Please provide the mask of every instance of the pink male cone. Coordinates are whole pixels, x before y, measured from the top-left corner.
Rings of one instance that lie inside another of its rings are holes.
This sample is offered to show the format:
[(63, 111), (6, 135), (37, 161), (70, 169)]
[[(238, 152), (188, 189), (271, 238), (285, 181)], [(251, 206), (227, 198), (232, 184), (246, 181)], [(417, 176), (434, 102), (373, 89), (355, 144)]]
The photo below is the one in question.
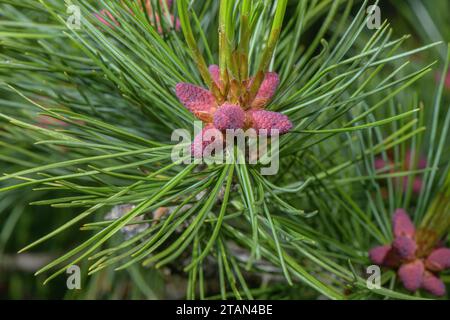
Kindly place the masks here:
[(444, 283), (437, 277), (431, 273), (427, 271), (425, 271), (423, 278), (422, 287), (427, 291), (432, 294), (436, 296), (444, 296), (446, 293), (446, 288)]
[(399, 257), (403, 260), (411, 260), (415, 258), (415, 253), (417, 249), (417, 245), (415, 241), (412, 239), (408, 237), (404, 236), (400, 236), (396, 238), (395, 239), (392, 245)]
[(243, 128), (245, 119), (245, 113), (240, 106), (231, 104), (225, 103), (215, 112), (214, 117), (214, 125), (217, 129), (221, 130), (232, 129), (239, 129)]
[(422, 284), (423, 276), (425, 269), (422, 260), (416, 260), (407, 264), (403, 264), (398, 271), (398, 275), (404, 286), (408, 291), (414, 292), (420, 288)]
[(448, 248), (437, 248), (439, 249), (434, 250), (427, 258), (425, 262), (427, 269), (437, 272), (450, 268), (450, 249)]
[(369, 252), (369, 257), (372, 262), (378, 265), (383, 265), (386, 257), (388, 253), (391, 249), (391, 246), (389, 245), (385, 245), (383, 246), (379, 246), (372, 248)]
[(402, 236), (406, 236), (412, 238), (414, 237), (415, 233), (415, 228), (409, 216), (404, 209), (397, 209), (394, 214), (392, 220), (393, 230), (395, 238), (396, 237)]
[(249, 113), (250, 119), (253, 125), (251, 126), (258, 132), (262, 129), (266, 129), (268, 134), (271, 135), (271, 130), (278, 130), (280, 135), (288, 132), (293, 126), (291, 122), (287, 116), (281, 113), (263, 110), (250, 110)]
[(268, 104), (268, 103), (272, 98), (276, 91), (279, 84), (279, 78), (277, 74), (273, 72), (269, 72), (265, 74), (265, 77), (255, 98), (251, 105), (251, 107), (256, 109), (261, 108)]
[(186, 108), (198, 118), (204, 121), (208, 122), (212, 121), (212, 114), (215, 110), (216, 106), (215, 98), (212, 93), (207, 90), (197, 86), (191, 84), (185, 83), (178, 83), (176, 86), (176, 94), (179, 99)]

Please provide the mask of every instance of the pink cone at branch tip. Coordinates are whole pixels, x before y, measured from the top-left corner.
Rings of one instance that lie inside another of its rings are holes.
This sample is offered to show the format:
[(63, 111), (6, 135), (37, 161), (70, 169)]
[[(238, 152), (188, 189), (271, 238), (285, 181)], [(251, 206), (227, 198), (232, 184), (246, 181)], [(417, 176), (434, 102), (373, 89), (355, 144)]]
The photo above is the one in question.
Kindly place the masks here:
[(450, 248), (446, 248), (439, 245), (426, 257), (416, 255), (418, 245), (414, 236), (415, 232), (415, 228), (406, 211), (402, 209), (397, 209), (393, 216), (393, 222), (394, 240), (391, 245), (377, 246), (369, 251), (369, 257), (371, 261), (378, 265), (394, 269), (398, 268), (397, 273), (401, 281), (406, 289), (413, 292), (421, 288), (436, 296), (441, 296), (445, 295), (446, 289), (444, 284), (438, 277), (439, 272), (450, 268)]
[(391, 246), (389, 245), (385, 245), (383, 246), (379, 246), (372, 248), (369, 252), (369, 257), (372, 262), (378, 265), (383, 265), (386, 257), (388, 253), (391, 249)]
[(215, 98), (211, 92), (207, 90), (197, 86), (191, 84), (185, 83), (178, 83), (176, 86), (176, 94), (179, 99), (186, 108), (198, 118), (204, 121), (212, 120), (212, 114), (215, 110), (216, 103)]
[(239, 129), (243, 128), (245, 119), (245, 112), (240, 106), (231, 104), (225, 103), (215, 112), (214, 117), (214, 125), (217, 129), (221, 130), (232, 129)]
[(425, 269), (423, 262), (420, 260), (416, 260), (407, 264), (403, 264), (398, 271), (398, 275), (405, 288), (410, 291), (413, 292), (417, 290), (421, 287), (424, 273)]
[(442, 280), (441, 280), (433, 274), (431, 272), (425, 271), (422, 282), (422, 288), (424, 289), (433, 295), (440, 297), (440, 296), (444, 296), (446, 293), (446, 289), (445, 285)]
[(207, 124), (202, 130), (194, 139), (193, 143), (191, 145), (191, 152), (195, 158), (202, 158), (204, 149), (208, 146), (212, 144), (219, 147), (223, 145), (222, 133), (211, 124)]
[(439, 249), (434, 250), (427, 258), (425, 262), (427, 269), (438, 272), (450, 268), (450, 249), (448, 248), (437, 248)]
[(392, 245), (399, 257), (404, 260), (412, 260), (415, 258), (415, 254), (417, 249), (417, 245), (415, 241), (412, 238), (404, 236), (398, 236), (400, 237), (396, 237)]
[[(280, 113), (268, 111), (259, 108), (265, 106), (274, 95), (279, 83), (279, 79), (276, 73), (269, 72), (265, 76), (260, 88), (253, 102), (247, 103), (248, 95), (248, 90), (253, 79), (242, 79), (240, 86), (240, 97), (233, 97), (233, 101), (240, 101), (238, 102), (230, 103), (227, 96), (223, 97), (217, 97), (210, 91), (192, 84), (184, 83), (178, 83), (176, 86), (176, 94), (181, 103), (192, 113), (206, 124), (220, 131), (224, 131), (228, 129), (255, 129), (258, 133), (262, 133), (261, 130), (267, 130), (266, 135), (273, 135), (272, 130), (276, 130), (279, 135), (287, 133), (293, 126), (291, 122), (287, 116)], [(212, 64), (209, 68), (209, 72), (214, 83), (220, 88), (220, 67)], [(202, 144), (198, 143), (198, 136), (194, 144), (200, 148)], [(251, 106), (258, 106), (258, 108), (248, 108)], [(198, 150), (197, 155), (203, 153)], [(245, 106), (240, 104), (245, 102)]]
[(268, 111), (264, 110), (250, 110), (249, 113), (253, 128), (258, 131), (265, 128), (270, 136), (271, 130), (278, 130), (280, 135), (286, 133), (291, 130), (293, 126), (291, 122), (287, 116), (277, 112)]
[(255, 98), (251, 105), (252, 108), (261, 108), (267, 105), (274, 95), (278, 87), (279, 83), (279, 78), (277, 74), (273, 72), (269, 72), (265, 74), (265, 77)]
[(404, 209), (397, 209), (394, 214), (392, 219), (393, 231), (395, 237), (404, 236), (408, 237), (413, 238), (415, 234), (415, 228), (409, 216)]

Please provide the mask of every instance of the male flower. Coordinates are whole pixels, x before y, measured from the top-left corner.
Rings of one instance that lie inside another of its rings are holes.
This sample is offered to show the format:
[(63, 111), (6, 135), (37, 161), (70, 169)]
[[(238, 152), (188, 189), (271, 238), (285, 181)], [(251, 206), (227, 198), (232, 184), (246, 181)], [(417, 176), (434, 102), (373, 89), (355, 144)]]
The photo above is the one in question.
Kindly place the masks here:
[[(292, 128), (292, 124), (286, 115), (276, 112), (268, 111), (263, 109), (270, 101), (275, 93), (279, 83), (279, 78), (277, 74), (272, 72), (267, 72), (265, 77), (254, 99), (244, 106), (241, 102), (230, 102), (228, 97), (225, 102), (220, 102), (212, 92), (201, 87), (186, 83), (178, 83), (176, 86), (176, 94), (182, 104), (196, 117), (205, 123), (205, 127), (200, 135), (195, 138), (193, 143), (194, 157), (201, 157), (205, 147), (209, 145), (212, 141), (205, 142), (202, 138), (206, 130), (214, 129), (222, 132), (228, 129), (245, 129), (254, 128), (257, 134), (264, 128), (270, 136), (271, 130), (277, 130), (279, 134), (285, 134)], [(219, 67), (213, 64), (209, 69), (211, 76), (217, 87), (221, 87), (219, 72)], [(248, 93), (253, 79), (242, 80), (241, 95)], [(223, 141), (215, 141), (215, 143), (223, 143)], [(240, 101), (244, 99), (238, 99)]]
[(397, 209), (393, 215), (392, 224), (394, 240), (391, 244), (372, 248), (369, 252), (369, 257), (373, 263), (390, 268), (397, 269), (397, 273), (404, 287), (409, 291), (414, 292), (421, 288), (436, 296), (442, 296), (446, 294), (445, 284), (439, 278), (438, 274), (442, 271), (450, 268), (450, 248), (436, 248), (427, 256), (418, 256), (419, 247), (416, 241), (416, 230), (406, 211), (402, 209)]

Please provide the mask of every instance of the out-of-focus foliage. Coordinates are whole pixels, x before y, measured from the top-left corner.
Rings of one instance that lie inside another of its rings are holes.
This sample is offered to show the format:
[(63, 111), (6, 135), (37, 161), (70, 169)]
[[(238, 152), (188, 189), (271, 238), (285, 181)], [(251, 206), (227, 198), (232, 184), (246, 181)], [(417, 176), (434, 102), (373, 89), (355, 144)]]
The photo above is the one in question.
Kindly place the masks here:
[[(280, 173), (273, 177), (263, 177), (254, 166), (221, 165), (198, 168), (171, 163), (170, 132), (177, 127), (192, 129), (192, 117), (177, 100), (173, 90), (177, 82), (201, 83), (201, 78), (182, 33), (171, 26), (171, 18), (163, 19), (162, 33), (134, 1), (124, 1), (132, 12), (116, 1), (71, 1), (82, 9), (83, 29), (74, 32), (65, 27), (66, 6), (62, 1), (0, 0), (0, 160), (4, 176), (0, 180), (0, 297), (4, 298), (106, 298), (110, 299), (219, 298), (313, 299), (323, 297), (337, 299), (414, 298), (397, 283), (394, 272), (383, 273), (383, 290), (368, 290), (365, 281), (365, 268), (371, 264), (366, 253), (372, 246), (391, 241), (390, 216), (396, 207), (410, 208), (418, 224), (435, 196), (442, 188), (448, 169), (448, 90), (435, 79), (448, 55), (445, 43), (449, 41), (448, 6), (445, 1), (380, 1), (382, 16), (387, 19), (379, 30), (366, 29), (366, 1), (289, 1), (280, 38), (269, 67), (280, 74), (281, 86), (269, 108), (289, 115), (296, 128), (281, 139)], [(219, 1), (179, 1), (185, 3), (197, 44), (208, 64), (218, 63), (218, 27)], [(261, 61), (274, 16), (284, 1), (254, 1), (251, 13), (250, 69), (254, 72)], [(65, 269), (76, 262), (84, 271), (81, 291), (67, 291)], [(427, 155), (429, 166), (421, 171), (402, 167), (408, 149)], [(128, 239), (120, 230), (136, 216), (142, 217), (150, 228)], [(417, 199), (410, 184), (406, 191), (395, 184), (398, 179), (423, 175), (425, 186)], [(116, 205), (126, 203), (137, 205), (129, 214), (112, 222), (104, 217)], [(120, 25), (112, 28), (99, 22), (93, 14), (105, 8), (120, 20)], [(377, 157), (391, 158), (396, 171), (382, 173), (374, 168)], [(240, 5), (232, 6), (233, 33), (239, 38)], [(156, 222), (152, 213), (161, 206), (179, 208)], [(180, 6), (173, 6), (169, 14), (179, 17)], [(151, 1), (161, 16), (164, 12), (158, 1)], [(26, 253), (15, 253), (31, 243)], [(187, 204), (193, 205), (186, 211), (180, 210)]]

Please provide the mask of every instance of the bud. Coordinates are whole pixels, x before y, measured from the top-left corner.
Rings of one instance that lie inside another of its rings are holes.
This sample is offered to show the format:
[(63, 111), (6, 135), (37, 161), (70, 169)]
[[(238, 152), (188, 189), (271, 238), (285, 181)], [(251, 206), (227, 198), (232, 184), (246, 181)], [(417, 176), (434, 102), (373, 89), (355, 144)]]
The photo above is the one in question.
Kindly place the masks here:
[(245, 117), (245, 113), (240, 106), (226, 103), (217, 109), (214, 115), (214, 125), (217, 129), (221, 130), (232, 129), (239, 129), (243, 128), (244, 124)]
[(277, 73), (271, 72), (265, 73), (265, 77), (262, 83), (256, 96), (251, 105), (252, 108), (261, 108), (268, 104), (268, 103), (275, 93), (278, 87), (279, 83), (279, 78)]
[(440, 271), (450, 268), (450, 249), (448, 248), (439, 248), (435, 250), (427, 257), (427, 258), (425, 262), (427, 269), (437, 272)]
[(211, 92), (207, 90), (197, 86), (191, 84), (185, 83), (178, 83), (176, 86), (176, 94), (177, 96), (184, 106), (198, 118), (204, 121), (210, 121), (212, 112), (216, 104), (215, 98)]
[(372, 262), (378, 265), (383, 265), (384, 263), (384, 261), (388, 253), (391, 249), (391, 246), (389, 245), (385, 245), (383, 246), (379, 246), (375, 247), (369, 251), (369, 257)]
[(422, 287), (427, 291), (432, 294), (436, 296), (443, 296), (446, 294), (446, 290), (445, 285), (442, 281), (430, 272), (426, 271), (424, 274), (423, 278)]
[(416, 260), (408, 264), (404, 264), (398, 269), (398, 274), (405, 288), (410, 291), (413, 292), (419, 289), (422, 285), (423, 275), (425, 270), (423, 262), (420, 260)]
[(397, 209), (394, 214), (392, 220), (394, 236), (397, 237), (404, 236), (412, 238), (415, 234), (415, 228), (409, 216), (404, 209)]
[(415, 253), (417, 249), (417, 245), (415, 241), (412, 239), (408, 237), (404, 236), (400, 236), (394, 239), (393, 245), (392, 245), (399, 257), (403, 260), (411, 260), (415, 258)]
[(293, 126), (291, 122), (287, 116), (281, 113), (263, 110), (250, 110), (249, 112), (252, 123), (253, 128), (258, 131), (262, 129), (266, 129), (269, 134), (271, 130), (278, 130), (280, 135), (286, 133), (291, 130)]

